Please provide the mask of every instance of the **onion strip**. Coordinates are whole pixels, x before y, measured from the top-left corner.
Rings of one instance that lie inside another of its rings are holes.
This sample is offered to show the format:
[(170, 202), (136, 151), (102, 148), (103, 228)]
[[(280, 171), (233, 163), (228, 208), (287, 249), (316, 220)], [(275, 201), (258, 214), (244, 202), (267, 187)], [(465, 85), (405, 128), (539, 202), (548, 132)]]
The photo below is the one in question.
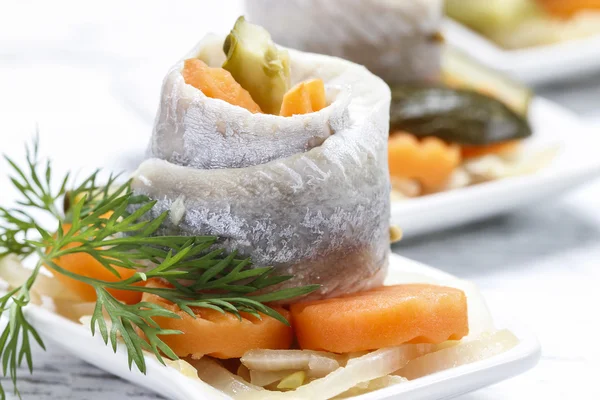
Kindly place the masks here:
[(259, 400), (300, 399), (323, 400), (332, 398), (352, 388), (358, 384), (376, 379), (390, 374), (406, 365), (409, 361), (432, 351), (435, 347), (429, 344), (407, 344), (397, 347), (380, 349), (358, 358), (350, 359), (345, 367), (341, 367), (323, 378), (315, 380), (292, 391), (284, 392), (260, 391), (244, 391), (235, 396), (235, 400)]
[(514, 334), (507, 330), (501, 330), (491, 333), (486, 333), (474, 339), (465, 341), (453, 346), (447, 347), (441, 350), (424, 355), (411, 361), (403, 368), (395, 373), (410, 380), (447, 369), (489, 358), (509, 350), (517, 345), (519, 341)]
[(232, 397), (236, 398), (241, 395), (254, 394), (258, 400), (261, 398), (261, 394), (266, 392), (261, 388), (249, 383), (237, 375), (232, 373), (215, 361), (207, 357), (202, 357), (201, 359), (189, 361), (197, 371), (198, 376), (201, 380), (215, 388)]
[(340, 363), (345, 360), (345, 357), (332, 353), (306, 350), (276, 350), (258, 349), (246, 352), (241, 359), (242, 363), (251, 370), (256, 371), (298, 371), (303, 370), (309, 372), (309, 377), (323, 377), (340, 367)]

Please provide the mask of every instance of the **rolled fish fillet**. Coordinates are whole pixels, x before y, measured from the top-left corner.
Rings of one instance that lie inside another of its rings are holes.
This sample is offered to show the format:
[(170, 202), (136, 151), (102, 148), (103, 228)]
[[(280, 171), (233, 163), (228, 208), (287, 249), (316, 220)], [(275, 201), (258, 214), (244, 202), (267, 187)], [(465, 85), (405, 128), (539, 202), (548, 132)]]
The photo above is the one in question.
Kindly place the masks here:
[(440, 32), (443, 15), (443, 0), (246, 0), (246, 10), (249, 18), (268, 29), (276, 41), (286, 46), (308, 51), (340, 57), (364, 65), (387, 82), (391, 84), (434, 80), (439, 76), (441, 48), (443, 40)]
[[(171, 212), (158, 234), (193, 235), (214, 235), (221, 238), (218, 246), (251, 257), (255, 266), (274, 266), (277, 274), (294, 275), (285, 285), (294, 286), (318, 283), (323, 287), (310, 298), (334, 296), (365, 289), (382, 283), (386, 272), (389, 249), (389, 181), (387, 156), (390, 92), (386, 84), (361, 66), (331, 57), (289, 50), (293, 84), (309, 78), (320, 78), (324, 81), (329, 105), (316, 113), (286, 117), (256, 113), (206, 96), (199, 90), (185, 83), (182, 73), (183, 60), (174, 66), (164, 80), (160, 104), (149, 149), (150, 158), (143, 162), (134, 174), (132, 186), (135, 191), (158, 201), (152, 212), (154, 217), (167, 210)], [(224, 37), (208, 36), (185, 58), (198, 57), (211, 66), (220, 66), (225, 58), (222, 49)]]

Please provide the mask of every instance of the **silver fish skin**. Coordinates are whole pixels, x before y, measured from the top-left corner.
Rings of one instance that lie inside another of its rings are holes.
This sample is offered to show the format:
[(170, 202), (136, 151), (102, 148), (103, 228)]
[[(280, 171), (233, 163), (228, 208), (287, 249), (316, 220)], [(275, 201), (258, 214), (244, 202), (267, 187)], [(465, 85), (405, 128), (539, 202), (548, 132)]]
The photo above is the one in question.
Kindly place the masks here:
[[(212, 66), (221, 66), (225, 57), (221, 49), (224, 38), (215, 35), (209, 35), (171, 69), (163, 82), (161, 98), (148, 154), (181, 165), (204, 169), (223, 168), (240, 168), (267, 162), (309, 150), (319, 145), (336, 130), (349, 124), (348, 111), (349, 93), (343, 82), (333, 79), (328, 83), (326, 89), (331, 106), (314, 113), (283, 118), (275, 115), (264, 114), (254, 115), (244, 108), (231, 105), (221, 100), (207, 97), (199, 90), (186, 84), (181, 73), (185, 59), (199, 57)], [(305, 66), (297, 59), (297, 68), (302, 71), (318, 69), (319, 65)], [(293, 81), (303, 79), (292, 76)]]
[(396, 84), (433, 81), (439, 77), (441, 64), (441, 49), (443, 40), (440, 34), (443, 17), (443, 0), (246, 0), (245, 5), (247, 15), (249, 20), (266, 28), (277, 42), (292, 48), (344, 58), (359, 64), (363, 65), (390, 84)]
[[(181, 235), (214, 235), (221, 238), (218, 246), (251, 258), (256, 266), (274, 266), (277, 274), (295, 276), (283, 286), (318, 284), (323, 286), (309, 298), (333, 297), (381, 285), (387, 269), (389, 249), (390, 188), (387, 160), (387, 143), (389, 124), (390, 90), (386, 84), (363, 67), (341, 59), (289, 50), (294, 83), (309, 78), (322, 78), (328, 89), (330, 104), (322, 114), (288, 117), (243, 113), (236, 107), (219, 100), (211, 99), (185, 83), (178, 83), (175, 93), (170, 72), (164, 82), (160, 108), (156, 118), (149, 159), (143, 162), (133, 176), (132, 187), (135, 192), (158, 200), (150, 215), (155, 218), (165, 211), (172, 211), (158, 233)], [(311, 147), (298, 146), (290, 155), (278, 141), (295, 146), (297, 139), (308, 131), (307, 124), (321, 127), (315, 131), (324, 138), (322, 142)], [(218, 59), (222, 39), (205, 41), (191, 53), (206, 60)], [(279, 129), (260, 133), (266, 138), (258, 155), (255, 148), (245, 146), (257, 134), (243, 126), (260, 127), (274, 121)], [(186, 125), (185, 119), (189, 118), (190, 108), (204, 113), (204, 125)], [(224, 137), (224, 143), (201, 140), (212, 135), (211, 128)], [(216, 129), (221, 123), (229, 127), (224, 134)], [(239, 167), (237, 157), (246, 159), (244, 167)], [(174, 161), (171, 150), (176, 147), (178, 158)], [(162, 141), (166, 136), (179, 143)]]

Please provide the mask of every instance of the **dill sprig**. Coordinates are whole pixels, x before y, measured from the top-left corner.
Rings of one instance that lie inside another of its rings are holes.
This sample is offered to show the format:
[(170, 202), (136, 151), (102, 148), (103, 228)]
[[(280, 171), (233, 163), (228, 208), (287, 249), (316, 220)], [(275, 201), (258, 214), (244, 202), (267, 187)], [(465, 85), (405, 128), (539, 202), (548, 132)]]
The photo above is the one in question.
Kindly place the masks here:
[(0, 228), (0, 258), (10, 254), (25, 255), (31, 254), (35, 249), (22, 238), (35, 227), (35, 223), (29, 216), (20, 214), (19, 210), (10, 210), (0, 207), (0, 221), (2, 221)]
[[(176, 313), (153, 303), (146, 302), (130, 305), (120, 302), (108, 291), (115, 289), (150, 293), (176, 305), (191, 316), (195, 316), (193, 307), (207, 308), (240, 316), (242, 312), (256, 316), (267, 315), (287, 324), (285, 318), (265, 303), (297, 297), (314, 291), (318, 285), (268, 291), (274, 286), (288, 280), (292, 276), (274, 276), (272, 267), (254, 267), (249, 259), (239, 259), (236, 253), (226, 254), (222, 249), (214, 249), (219, 238), (210, 236), (189, 237), (175, 236), (154, 236), (168, 213), (153, 220), (146, 217), (156, 202), (133, 193), (129, 182), (117, 185), (118, 176), (112, 176), (103, 184), (98, 184), (99, 170), (70, 190), (71, 178), (69, 174), (61, 178), (58, 190), (52, 190), (52, 167), (49, 161), (43, 164), (39, 161), (37, 140), (26, 152), (27, 167), (21, 168), (12, 159), (5, 157), (14, 172), (11, 181), (21, 194), (17, 208), (0, 208), (0, 256), (14, 254), (24, 257), (35, 253), (39, 259), (29, 278), (22, 286), (13, 288), (0, 298), (0, 316), (8, 313), (9, 323), (0, 336), (0, 356), (4, 376), (10, 376), (17, 394), (17, 370), (24, 360), (32, 372), (32, 340), (44, 347), (38, 332), (26, 320), (23, 310), (30, 302), (30, 291), (41, 268), (45, 267), (93, 287), (98, 298), (91, 322), (92, 335), (98, 331), (106, 344), (116, 351), (120, 344), (125, 344), (130, 369), (134, 364), (143, 373), (147, 372), (143, 351), (150, 351), (164, 364), (163, 356), (177, 360), (176, 355), (159, 337), (182, 332), (163, 329), (154, 321), (155, 317), (180, 318)], [(120, 280), (112, 282), (80, 275), (61, 267), (58, 258), (79, 253), (89, 254)], [(43, 229), (28, 212), (33, 209), (45, 212), (59, 221), (56, 232)], [(149, 287), (139, 284), (155, 277), (168, 282), (170, 287)], [(122, 279), (116, 267), (136, 270), (130, 278)], [(68, 210), (65, 214), (58, 205), (62, 199)], [(0, 395), (5, 396), (0, 384)]]

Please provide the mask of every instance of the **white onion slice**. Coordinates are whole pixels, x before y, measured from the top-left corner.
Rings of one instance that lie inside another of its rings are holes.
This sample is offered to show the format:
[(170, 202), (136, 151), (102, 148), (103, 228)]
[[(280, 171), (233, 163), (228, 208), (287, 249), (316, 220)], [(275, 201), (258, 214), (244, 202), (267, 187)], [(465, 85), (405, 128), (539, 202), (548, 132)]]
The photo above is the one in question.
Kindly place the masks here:
[(246, 352), (241, 359), (242, 363), (251, 370), (260, 371), (300, 371), (298, 370), (310, 371), (310, 376), (317, 377), (321, 377), (326, 375), (340, 367), (340, 363), (345, 357), (333, 353), (304, 350), (274, 350), (259, 349)]
[(74, 321), (79, 321), (81, 317), (86, 316), (91, 316), (94, 312), (96, 304), (95, 302), (86, 302), (80, 303), (69, 300), (61, 299), (53, 299), (54, 306), (56, 312), (65, 317)]
[(456, 346), (462, 343), (460, 340), (447, 340), (447, 341), (437, 344), (434, 351), (436, 352), (440, 350), (446, 349), (451, 347)]
[(467, 186), (471, 184), (471, 177), (467, 171), (463, 167), (459, 167), (454, 170), (448, 181), (442, 189), (441, 191), (445, 191), (450, 190), (462, 188)]
[(185, 376), (194, 379), (198, 379), (198, 375), (196, 369), (192, 365), (187, 362), (183, 360), (171, 360), (165, 357), (162, 357), (166, 365), (176, 370)]
[(393, 191), (398, 193), (402, 196), (408, 198), (417, 197), (421, 195), (423, 191), (421, 184), (417, 180), (413, 179), (404, 178), (390, 177), (391, 186)]
[(334, 399), (342, 399), (357, 396), (377, 390), (390, 386), (397, 384), (403, 383), (409, 381), (405, 378), (400, 376), (392, 375), (387, 375), (382, 377), (374, 379), (370, 381), (361, 383), (341, 394), (335, 397)]
[(251, 374), (249, 369), (244, 365), (240, 363), (240, 364), (237, 370), (237, 375), (241, 377), (243, 379), (247, 381), (251, 381)]
[(306, 371), (308, 372), (308, 376), (312, 378), (318, 378), (323, 377), (334, 371), (340, 367), (338, 360), (326, 357), (318, 356), (312, 356), (310, 357)]
[(79, 318), (79, 322), (83, 325), (89, 327), (91, 326), (92, 316), (93, 315), (84, 315)]
[[(282, 363), (287, 362), (291, 365), (301, 366), (305, 364), (303, 359), (308, 355), (310, 355), (307, 368), (302, 370), (307, 371), (307, 377), (311, 379), (324, 377), (341, 366), (345, 366), (350, 359), (361, 357), (370, 352), (358, 352), (339, 355), (332, 353), (309, 351), (291, 351), (291, 355), (294, 360), (292, 362), (279, 360), (286, 355), (290, 355), (290, 350), (253, 350), (245, 354), (249, 355), (246, 360), (251, 363), (256, 363), (260, 359), (257, 366), (265, 368), (274, 366), (269, 361), (274, 359)], [(264, 387), (276, 382), (298, 370), (287, 369), (274, 371), (250, 369), (250, 382), (258, 386)], [(262, 357), (268, 359), (266, 364), (263, 363)], [(299, 358), (304, 362), (298, 362)], [(299, 356), (298, 352), (303, 352)]]
[(390, 199), (392, 202), (401, 201), (408, 199), (408, 197), (407, 197), (400, 192), (393, 189), (390, 192)]
[(408, 344), (397, 347), (381, 349), (360, 357), (349, 360), (346, 367), (341, 367), (323, 378), (315, 380), (292, 391), (284, 392), (277, 392), (265, 391), (255, 392), (245, 391), (234, 398), (241, 400), (300, 399), (323, 400), (332, 398), (352, 388), (358, 384), (388, 375), (406, 365), (410, 360), (421, 356), (433, 350), (435, 346), (427, 344)]
[(481, 360), (486, 359), (509, 350), (514, 347), (519, 343), (518, 339), (513, 333), (508, 330), (500, 330), (492, 333), (483, 334), (477, 338), (465, 341), (457, 345), (427, 354), (411, 361), (403, 368), (396, 372), (396, 374), (410, 379), (417, 378), (447, 369)]
[(535, 151), (522, 152), (505, 156), (495, 155), (491, 154), (469, 160), (462, 164), (464, 168), (475, 182), (481, 182), (529, 174), (533, 173), (541, 169), (550, 163), (557, 155), (559, 148), (556, 146), (551, 146)]
[[(25, 267), (21, 262), (17, 256), (11, 254), (4, 257), (0, 258), (0, 278), (6, 282), (12, 288), (20, 286), (25, 283), (33, 271)], [(56, 299), (62, 299), (74, 301), (81, 301), (80, 297), (70, 290), (57, 280), (40, 273), (37, 278), (30, 292), (40, 295), (44, 295)]]
[(197, 371), (197, 375), (201, 380), (226, 394), (235, 398), (245, 394), (255, 394), (257, 399), (261, 398), (261, 393), (266, 393), (263, 389), (249, 383), (237, 375), (232, 373), (215, 361), (207, 357), (202, 357), (200, 360), (191, 360), (191, 364)]

